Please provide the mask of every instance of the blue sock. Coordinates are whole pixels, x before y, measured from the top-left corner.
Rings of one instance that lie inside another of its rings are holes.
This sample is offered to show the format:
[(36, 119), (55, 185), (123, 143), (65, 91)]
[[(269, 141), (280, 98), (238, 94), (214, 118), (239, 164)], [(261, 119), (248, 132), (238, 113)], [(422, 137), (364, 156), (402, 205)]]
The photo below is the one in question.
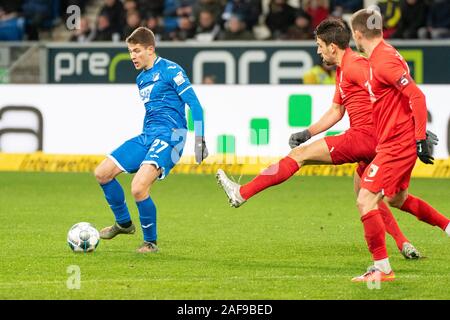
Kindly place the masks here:
[(115, 216), (116, 222), (119, 224), (124, 224), (131, 221), (131, 218), (125, 201), (125, 197), (124, 192), (121, 186), (117, 180), (115, 179), (105, 184), (100, 185), (104, 191), (105, 197), (113, 212)]
[(140, 220), (141, 225), (144, 237), (144, 241), (150, 242), (156, 242), (157, 238), (156, 212), (156, 207), (150, 196), (148, 198), (142, 201), (136, 202), (138, 208)]

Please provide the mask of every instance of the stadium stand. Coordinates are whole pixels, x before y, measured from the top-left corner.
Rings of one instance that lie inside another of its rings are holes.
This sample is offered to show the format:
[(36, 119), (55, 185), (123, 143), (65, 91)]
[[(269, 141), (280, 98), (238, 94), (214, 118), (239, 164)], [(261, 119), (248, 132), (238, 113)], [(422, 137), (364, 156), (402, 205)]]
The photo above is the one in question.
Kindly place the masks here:
[[(313, 38), (313, 30), (322, 20), (329, 16), (341, 18), (347, 21), (353, 11), (376, 4), (385, 18), (385, 37), (396, 39), (435, 39), (450, 38), (450, 2), (446, 0), (217, 0), (27, 0), (0, 0), (0, 41), (42, 40), (53, 41), (121, 41), (137, 26), (148, 26), (154, 30), (158, 40), (169, 41), (208, 41), (221, 40), (225, 38), (265, 40), (275, 39), (286, 40), (304, 40)], [(81, 28), (85, 31), (67, 29), (65, 22), (70, 15), (65, 11), (71, 4), (79, 7), (83, 16)], [(238, 20), (230, 23), (242, 25), (246, 31), (243, 35), (223, 36), (230, 33), (229, 19)], [(79, 36), (88, 30), (88, 34)]]

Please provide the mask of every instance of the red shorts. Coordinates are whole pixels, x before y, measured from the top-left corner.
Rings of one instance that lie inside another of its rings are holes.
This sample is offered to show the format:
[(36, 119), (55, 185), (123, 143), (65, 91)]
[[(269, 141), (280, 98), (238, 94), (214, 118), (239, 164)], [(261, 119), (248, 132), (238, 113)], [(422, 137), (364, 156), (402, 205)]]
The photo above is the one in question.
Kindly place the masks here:
[(372, 162), (376, 155), (376, 149), (377, 143), (373, 133), (368, 130), (362, 129), (350, 128), (342, 134), (333, 136), (328, 136), (324, 138), (329, 150), (332, 161), (336, 165), (348, 163), (359, 163), (357, 170), (358, 175), (361, 176), (368, 164)]
[(398, 148), (398, 150), (386, 152), (379, 152), (364, 172), (361, 178), (361, 182), (360, 186), (374, 193), (382, 192), (386, 196), (391, 197), (395, 195), (399, 192), (408, 188), (412, 171), (416, 162), (417, 156), (415, 145), (409, 145), (409, 146)]

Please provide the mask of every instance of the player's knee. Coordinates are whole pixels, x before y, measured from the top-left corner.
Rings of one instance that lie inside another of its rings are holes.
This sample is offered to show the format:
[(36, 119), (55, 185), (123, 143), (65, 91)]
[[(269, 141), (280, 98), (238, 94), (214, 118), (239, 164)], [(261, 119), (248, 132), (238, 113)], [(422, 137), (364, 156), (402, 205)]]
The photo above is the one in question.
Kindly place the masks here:
[(387, 198), (387, 201), (390, 206), (396, 208), (401, 208), (403, 204), (405, 199), (404, 199), (401, 197), (395, 197), (391, 198)]
[(307, 146), (300, 146), (291, 150), (288, 156), (295, 160), (300, 165), (301, 165), (305, 162), (305, 158), (304, 156)]
[(356, 206), (361, 213), (365, 211), (364, 210), (365, 204), (363, 200), (358, 196), (356, 200)]
[(371, 210), (370, 205), (370, 201), (368, 201), (369, 199), (365, 196), (364, 192), (360, 191), (357, 198), (356, 203), (356, 205), (361, 215), (363, 215)]
[(147, 197), (149, 190), (148, 186), (138, 181), (137, 182), (133, 182), (131, 186), (131, 192), (135, 200), (139, 201), (144, 199)]
[(94, 174), (96, 179), (99, 184), (105, 184), (111, 181), (112, 180), (109, 174), (105, 171), (101, 165), (95, 169)]

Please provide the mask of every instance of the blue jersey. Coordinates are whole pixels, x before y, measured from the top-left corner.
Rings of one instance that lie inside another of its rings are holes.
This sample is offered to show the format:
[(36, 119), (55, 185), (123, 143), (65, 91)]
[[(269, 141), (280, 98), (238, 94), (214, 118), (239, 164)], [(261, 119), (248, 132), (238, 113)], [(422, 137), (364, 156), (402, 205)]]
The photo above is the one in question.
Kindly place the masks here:
[(143, 127), (143, 133), (148, 133), (156, 128), (164, 127), (169, 129), (180, 128), (186, 128), (185, 104), (188, 104), (191, 109), (195, 126), (195, 134), (203, 136), (204, 132), (203, 123), (203, 111), (189, 80), (184, 70), (177, 64), (161, 57), (157, 57), (152, 68), (143, 71), (137, 76), (136, 80), (139, 90), (140, 96), (145, 106), (146, 112)]

